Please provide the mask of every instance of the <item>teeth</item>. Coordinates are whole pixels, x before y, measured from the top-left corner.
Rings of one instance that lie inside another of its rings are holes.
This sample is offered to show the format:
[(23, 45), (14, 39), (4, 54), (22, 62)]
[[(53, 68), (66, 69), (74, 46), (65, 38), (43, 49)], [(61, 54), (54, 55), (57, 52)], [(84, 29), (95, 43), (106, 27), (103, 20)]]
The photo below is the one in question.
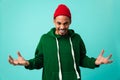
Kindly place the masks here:
[(65, 33), (65, 30), (60, 30), (60, 33)]

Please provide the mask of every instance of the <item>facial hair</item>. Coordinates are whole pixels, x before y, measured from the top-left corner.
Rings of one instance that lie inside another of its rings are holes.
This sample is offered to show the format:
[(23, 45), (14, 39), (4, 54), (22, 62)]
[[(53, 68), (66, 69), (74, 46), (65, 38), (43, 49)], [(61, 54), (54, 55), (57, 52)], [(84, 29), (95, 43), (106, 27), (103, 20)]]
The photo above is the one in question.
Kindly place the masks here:
[(67, 34), (68, 29), (66, 28), (63, 29), (59, 28), (58, 29), (58, 33), (59, 35), (63, 35)]

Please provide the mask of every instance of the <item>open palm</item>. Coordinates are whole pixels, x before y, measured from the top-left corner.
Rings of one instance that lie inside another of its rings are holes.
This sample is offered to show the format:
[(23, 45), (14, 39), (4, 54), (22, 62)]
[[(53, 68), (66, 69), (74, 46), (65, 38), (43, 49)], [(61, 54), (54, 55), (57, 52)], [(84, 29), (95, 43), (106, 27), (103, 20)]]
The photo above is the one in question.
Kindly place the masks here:
[(111, 53), (108, 57), (104, 58), (106, 57), (103, 57), (104, 51), (103, 49), (100, 54), (96, 60), (95, 63), (97, 65), (103, 64), (107, 64), (112, 63), (112, 60), (109, 59), (113, 56), (112, 55)]
[(18, 56), (18, 59), (13, 59), (10, 55), (8, 59), (8, 60), (10, 64), (16, 65), (20, 65), (27, 66), (29, 64), (28, 61), (27, 61), (21, 56), (20, 52), (17, 52)]

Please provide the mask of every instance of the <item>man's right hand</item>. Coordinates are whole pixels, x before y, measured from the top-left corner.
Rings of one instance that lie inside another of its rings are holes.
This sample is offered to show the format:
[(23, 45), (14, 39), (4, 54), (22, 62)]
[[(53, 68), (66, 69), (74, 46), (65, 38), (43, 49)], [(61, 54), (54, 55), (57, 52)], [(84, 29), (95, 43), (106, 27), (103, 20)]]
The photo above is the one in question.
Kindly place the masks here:
[(18, 59), (13, 59), (9, 54), (9, 56), (8, 60), (10, 64), (14, 65), (18, 65), (27, 66), (29, 65), (29, 62), (24, 59), (21, 55), (20, 52), (17, 52), (18, 56)]

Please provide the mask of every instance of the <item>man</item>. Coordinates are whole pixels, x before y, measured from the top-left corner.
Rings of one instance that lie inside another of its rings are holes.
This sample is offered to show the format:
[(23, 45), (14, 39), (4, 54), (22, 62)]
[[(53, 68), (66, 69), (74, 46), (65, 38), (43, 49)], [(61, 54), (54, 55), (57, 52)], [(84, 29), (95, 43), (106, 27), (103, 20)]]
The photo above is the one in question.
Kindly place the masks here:
[(86, 51), (84, 43), (79, 34), (75, 33), (73, 30), (69, 29), (69, 27), (71, 23), (71, 13), (69, 9), (66, 5), (62, 4), (60, 4), (55, 11), (54, 16), (54, 20), (55, 28), (53, 28), (47, 33), (43, 35), (42, 36), (38, 45), (36, 49), (35, 56), (34, 58), (29, 60), (25, 60), (21, 55), (19, 51), (18, 54), (18, 59), (16, 60), (14, 60), (10, 55), (8, 61), (9, 59), (10, 64), (17, 65), (21, 65), (25, 66), (26, 69), (30, 69), (30, 70), (34, 69), (38, 69), (43, 68), (43, 75), (42, 80), (81, 80), (80, 70), (79, 66), (90, 68), (95, 68), (102, 64), (107, 64), (112, 62), (110, 59), (112, 55), (110, 55), (106, 58), (103, 57), (104, 50), (103, 49), (97, 59), (93, 58), (89, 58), (86, 54)]

